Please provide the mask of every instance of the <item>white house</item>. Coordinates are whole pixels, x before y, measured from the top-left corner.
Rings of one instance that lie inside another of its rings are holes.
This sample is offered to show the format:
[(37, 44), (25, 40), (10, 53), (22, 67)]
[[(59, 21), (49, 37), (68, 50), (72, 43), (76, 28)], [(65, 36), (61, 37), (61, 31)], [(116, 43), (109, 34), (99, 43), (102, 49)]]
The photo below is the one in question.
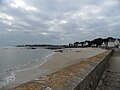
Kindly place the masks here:
[(101, 46), (104, 47), (106, 47), (106, 45), (104, 41)]
[(83, 45), (80, 43), (77, 45), (81, 47)]
[(115, 45), (119, 45), (119, 40), (117, 38), (115, 41)]
[(88, 46), (89, 44), (86, 40), (83, 44), (83, 46)]
[(93, 47), (94, 47), (98, 46), (95, 44), (90, 45)]
[(114, 47), (115, 46), (115, 42), (113, 41), (109, 41), (108, 43), (108, 47)]
[(114, 40), (112, 40), (110, 39), (108, 43), (108, 47), (116, 47), (117, 46), (118, 47), (120, 43), (118, 39)]

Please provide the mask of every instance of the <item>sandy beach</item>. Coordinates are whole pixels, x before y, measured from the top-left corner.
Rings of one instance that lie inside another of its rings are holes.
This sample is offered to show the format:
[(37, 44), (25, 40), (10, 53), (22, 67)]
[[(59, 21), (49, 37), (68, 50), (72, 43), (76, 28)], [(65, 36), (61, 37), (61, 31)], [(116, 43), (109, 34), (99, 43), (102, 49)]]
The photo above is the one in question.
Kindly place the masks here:
[(98, 48), (70, 48), (72, 49), (68, 48), (70, 49), (63, 49), (63, 52), (54, 52), (56, 53), (51, 56), (45, 59), (47, 60), (47, 61), (41, 65), (37, 66), (36, 68), (22, 71), (16, 72), (14, 72), (16, 78), (14, 82), (7, 86), (6, 85), (7, 90), (8, 88), (12, 88), (17, 86), (23, 83), (39, 78), (39, 77), (47, 75), (56, 71), (63, 68), (75, 63), (76, 63), (87, 58), (91, 57), (106, 51), (106, 50)]

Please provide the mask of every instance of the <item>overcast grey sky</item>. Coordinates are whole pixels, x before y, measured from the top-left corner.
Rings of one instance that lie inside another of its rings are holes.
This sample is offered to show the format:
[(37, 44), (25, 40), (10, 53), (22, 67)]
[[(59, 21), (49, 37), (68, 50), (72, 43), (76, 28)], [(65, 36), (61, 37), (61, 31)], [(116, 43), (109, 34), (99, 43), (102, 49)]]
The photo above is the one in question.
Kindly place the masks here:
[(105, 37), (112, 36), (118, 38), (120, 38), (120, 0), (0, 0), (0, 44), (24, 44), (29, 43), (27, 44), (34, 43), (40, 43), (61, 44), (67, 44), (71, 42), (80, 41), (82, 41), (86, 39), (93, 39), (97, 37)]

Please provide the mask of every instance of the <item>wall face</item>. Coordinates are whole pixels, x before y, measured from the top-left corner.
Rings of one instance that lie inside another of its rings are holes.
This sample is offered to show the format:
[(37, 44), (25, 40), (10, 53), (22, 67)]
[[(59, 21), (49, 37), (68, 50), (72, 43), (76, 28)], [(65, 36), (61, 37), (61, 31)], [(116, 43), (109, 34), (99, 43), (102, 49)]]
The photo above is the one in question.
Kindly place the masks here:
[(112, 55), (113, 51), (112, 52), (108, 54), (109, 55), (105, 57), (94, 69), (94, 70), (91, 71), (86, 77), (74, 90), (96, 90), (97, 84), (98, 86), (99, 80), (100, 80), (102, 75), (104, 71), (107, 67), (109, 60), (109, 59)]
[(103, 53), (87, 59), (79, 62), (77, 63), (60, 70), (56, 72), (46, 76), (39, 78), (39, 80), (29, 81), (31, 82), (26, 83), (12, 89), (10, 90), (95, 90), (96, 87), (102, 75), (104, 70), (107, 66), (107, 64), (113, 52), (114, 51), (107, 51)]

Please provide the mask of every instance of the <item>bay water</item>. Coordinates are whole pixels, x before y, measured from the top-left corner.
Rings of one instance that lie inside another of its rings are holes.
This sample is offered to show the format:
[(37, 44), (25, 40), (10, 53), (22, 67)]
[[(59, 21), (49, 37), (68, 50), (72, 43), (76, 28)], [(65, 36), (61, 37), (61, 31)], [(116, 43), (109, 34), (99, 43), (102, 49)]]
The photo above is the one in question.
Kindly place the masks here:
[(23, 70), (35, 68), (41, 64), (46, 62), (46, 59), (44, 59), (53, 54), (53, 51), (46, 49), (41, 48), (33, 49), (27, 49), (23, 47), (19, 47), (7, 46), (0, 46), (0, 88), (4, 87), (4, 86), (8, 85), (14, 81), (15, 80), (15, 76), (14, 72), (22, 71)]

